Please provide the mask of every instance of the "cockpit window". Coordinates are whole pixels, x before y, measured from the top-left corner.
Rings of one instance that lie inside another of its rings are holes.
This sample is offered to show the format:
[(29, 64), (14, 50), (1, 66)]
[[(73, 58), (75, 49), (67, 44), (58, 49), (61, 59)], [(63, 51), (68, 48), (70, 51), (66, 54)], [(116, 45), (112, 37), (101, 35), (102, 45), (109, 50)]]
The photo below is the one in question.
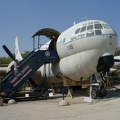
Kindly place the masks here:
[(111, 29), (111, 27), (107, 24), (103, 24), (103, 27), (106, 29)]
[(79, 33), (81, 28), (78, 28), (75, 32), (75, 34), (78, 34)]
[(95, 30), (95, 34), (98, 35), (102, 34), (101, 31), (102, 30)]
[(88, 24), (86, 23), (85, 23), (81, 26), (86, 26)]
[(89, 30), (93, 29), (93, 25), (88, 25), (87, 30)]
[(103, 29), (102, 25), (100, 24), (95, 24), (95, 29)]
[(82, 27), (80, 32), (82, 32), (86, 31), (86, 26)]
[(93, 22), (89, 22), (88, 25), (93, 25)]
[(94, 30), (89, 30), (88, 32), (87, 30), (86, 36), (89, 37), (94, 35)]
[(99, 21), (95, 21), (94, 24), (100, 24), (100, 22)]

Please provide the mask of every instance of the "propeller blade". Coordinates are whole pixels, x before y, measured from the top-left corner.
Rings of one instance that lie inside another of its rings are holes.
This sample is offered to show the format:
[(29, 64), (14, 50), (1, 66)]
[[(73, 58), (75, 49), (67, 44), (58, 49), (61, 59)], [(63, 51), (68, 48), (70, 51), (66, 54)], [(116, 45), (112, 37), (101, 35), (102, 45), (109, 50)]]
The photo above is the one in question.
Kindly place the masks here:
[(115, 62), (120, 62), (120, 59), (114, 59)]
[(10, 57), (11, 59), (15, 61), (15, 58), (8, 48), (4, 45), (2, 46), (3, 48)]

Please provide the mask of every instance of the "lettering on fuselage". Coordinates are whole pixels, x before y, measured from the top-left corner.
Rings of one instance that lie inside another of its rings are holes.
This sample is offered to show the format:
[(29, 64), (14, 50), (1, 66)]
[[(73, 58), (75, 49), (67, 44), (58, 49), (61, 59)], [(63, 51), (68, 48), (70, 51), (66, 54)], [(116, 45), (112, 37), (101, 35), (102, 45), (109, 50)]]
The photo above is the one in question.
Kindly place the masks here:
[(67, 50), (72, 50), (73, 49), (73, 45), (72, 44), (68, 46), (67, 45)]
[(81, 34), (77, 35), (71, 38), (71, 40), (75, 40), (80, 38), (85, 37), (85, 34)]

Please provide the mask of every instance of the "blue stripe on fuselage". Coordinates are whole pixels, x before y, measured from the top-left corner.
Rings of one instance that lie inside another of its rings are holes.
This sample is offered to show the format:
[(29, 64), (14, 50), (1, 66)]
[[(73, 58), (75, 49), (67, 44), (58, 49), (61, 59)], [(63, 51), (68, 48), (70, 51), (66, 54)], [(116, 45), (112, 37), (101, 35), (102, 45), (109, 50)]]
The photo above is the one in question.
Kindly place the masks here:
[(64, 45), (69, 43), (75, 41), (87, 38), (98, 36), (116, 36), (118, 35), (110, 34), (102, 34), (100, 35), (95, 35), (87, 37), (83, 37), (72, 40), (69, 41), (64, 43), (62, 42), (64, 41), (60, 41), (59, 43), (56, 44), (63, 43), (63, 46)]

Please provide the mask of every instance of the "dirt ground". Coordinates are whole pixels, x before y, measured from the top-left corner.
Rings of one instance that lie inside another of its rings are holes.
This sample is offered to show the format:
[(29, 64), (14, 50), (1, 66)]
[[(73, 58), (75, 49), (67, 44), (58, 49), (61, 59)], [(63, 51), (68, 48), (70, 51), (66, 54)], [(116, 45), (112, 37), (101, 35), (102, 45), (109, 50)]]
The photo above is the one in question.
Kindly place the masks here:
[(59, 103), (62, 99), (62, 95), (60, 94), (55, 94), (54, 96), (47, 100), (26, 101), (22, 102), (18, 102), (17, 104), (9, 105), (4, 103), (4, 105), (0, 107), (0, 120), (43, 120), (86, 120), (120, 120), (120, 85), (117, 85), (112, 88), (108, 89), (107, 90), (107, 95), (104, 99), (100, 99), (92, 100), (92, 103), (84, 102), (84, 98), (86, 95), (86, 90), (84, 89), (76, 93), (74, 93), (74, 97), (72, 98), (67, 98), (69, 97), (64, 98), (71, 104), (68, 106), (60, 106), (58, 105)]

